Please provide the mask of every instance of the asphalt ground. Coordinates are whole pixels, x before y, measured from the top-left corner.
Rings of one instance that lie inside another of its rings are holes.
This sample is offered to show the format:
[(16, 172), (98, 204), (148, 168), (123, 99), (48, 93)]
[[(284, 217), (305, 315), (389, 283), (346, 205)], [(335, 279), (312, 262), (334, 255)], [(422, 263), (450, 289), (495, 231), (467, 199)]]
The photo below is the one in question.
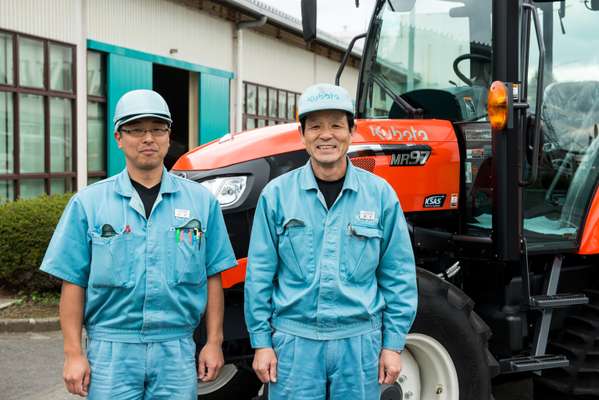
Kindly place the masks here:
[(62, 380), (63, 352), (62, 336), (60, 330), (50, 332), (0, 333), (0, 398), (4, 400), (66, 400), (81, 399), (81, 397), (68, 394)]
[[(66, 400), (81, 399), (81, 397), (68, 394), (62, 380), (63, 355), (62, 348), (62, 336), (60, 331), (53, 331), (49, 332), (0, 333), (0, 400)], [(512, 382), (495, 386), (495, 400), (531, 400), (531, 392), (530, 381)]]

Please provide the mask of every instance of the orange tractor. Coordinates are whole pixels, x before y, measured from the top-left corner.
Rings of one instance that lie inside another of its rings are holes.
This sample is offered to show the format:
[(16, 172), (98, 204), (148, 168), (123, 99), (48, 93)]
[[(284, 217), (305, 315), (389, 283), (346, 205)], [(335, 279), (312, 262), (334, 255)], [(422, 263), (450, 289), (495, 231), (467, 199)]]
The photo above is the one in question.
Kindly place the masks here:
[[(352, 163), (386, 179), (397, 192), (408, 222), (418, 267), (419, 310), (402, 357), (403, 369), (397, 383), (381, 388), (381, 399), (489, 400), (501, 382), (533, 382), (537, 398), (561, 399), (599, 396), (599, 39), (599, 0), (533, 2), (528, 0), (377, 0), (365, 41), (356, 98), (357, 130), (348, 153)], [(220, 202), (240, 266), (223, 274), (227, 302), (224, 347), (227, 364), (217, 382), (199, 387), (203, 398), (242, 398), (254, 382), (250, 367), (252, 355), (243, 321), (243, 288), (247, 251), (254, 209), (261, 190), (272, 179), (305, 163), (308, 157), (301, 143), (296, 123), (230, 134), (181, 156), (172, 171), (208, 187)], [(303, 0), (304, 35), (308, 40), (315, 36), (316, 0)]]

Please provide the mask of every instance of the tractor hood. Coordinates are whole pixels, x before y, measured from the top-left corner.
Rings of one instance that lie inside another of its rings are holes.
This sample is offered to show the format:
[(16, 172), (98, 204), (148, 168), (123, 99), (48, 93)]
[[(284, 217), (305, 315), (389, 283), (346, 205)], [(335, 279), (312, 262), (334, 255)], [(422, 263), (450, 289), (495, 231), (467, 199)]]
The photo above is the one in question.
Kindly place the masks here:
[(174, 166), (172, 170), (209, 170), (228, 166), (273, 155), (295, 151), (303, 149), (298, 129), (299, 123), (288, 124), (271, 126), (233, 134), (227, 134), (221, 138), (200, 146), (181, 156)]
[[(248, 161), (282, 154), (304, 149), (298, 129), (299, 123), (292, 123), (261, 128), (234, 134), (228, 134), (219, 139), (200, 146), (181, 156), (172, 169), (176, 171), (200, 171), (221, 168)], [(352, 140), (352, 145), (367, 144), (390, 144), (394, 143), (421, 144), (433, 142), (455, 142), (455, 137), (452, 126), (448, 121), (434, 120), (356, 120), (357, 130)]]

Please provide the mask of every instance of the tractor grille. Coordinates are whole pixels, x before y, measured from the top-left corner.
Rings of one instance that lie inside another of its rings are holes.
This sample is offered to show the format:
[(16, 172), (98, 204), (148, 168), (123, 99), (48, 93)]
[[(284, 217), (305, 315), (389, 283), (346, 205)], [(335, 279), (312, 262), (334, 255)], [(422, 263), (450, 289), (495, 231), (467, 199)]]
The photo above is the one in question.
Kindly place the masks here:
[(354, 157), (356, 158), (351, 158), (351, 161), (354, 166), (361, 168), (370, 172), (373, 172), (374, 170), (375, 165), (375, 161), (374, 157)]

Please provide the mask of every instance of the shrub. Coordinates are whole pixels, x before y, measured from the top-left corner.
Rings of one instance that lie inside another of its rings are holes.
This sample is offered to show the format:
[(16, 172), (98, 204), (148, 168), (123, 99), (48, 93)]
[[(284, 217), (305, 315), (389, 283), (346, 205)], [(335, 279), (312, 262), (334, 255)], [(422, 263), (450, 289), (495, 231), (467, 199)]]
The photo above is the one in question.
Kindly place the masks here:
[(55, 228), (66, 205), (72, 194), (42, 196), (37, 198), (14, 201), (0, 205), (0, 286), (4, 286), (10, 289), (27, 292), (57, 290), (60, 286), (60, 281), (39, 270), (44, 255)]

